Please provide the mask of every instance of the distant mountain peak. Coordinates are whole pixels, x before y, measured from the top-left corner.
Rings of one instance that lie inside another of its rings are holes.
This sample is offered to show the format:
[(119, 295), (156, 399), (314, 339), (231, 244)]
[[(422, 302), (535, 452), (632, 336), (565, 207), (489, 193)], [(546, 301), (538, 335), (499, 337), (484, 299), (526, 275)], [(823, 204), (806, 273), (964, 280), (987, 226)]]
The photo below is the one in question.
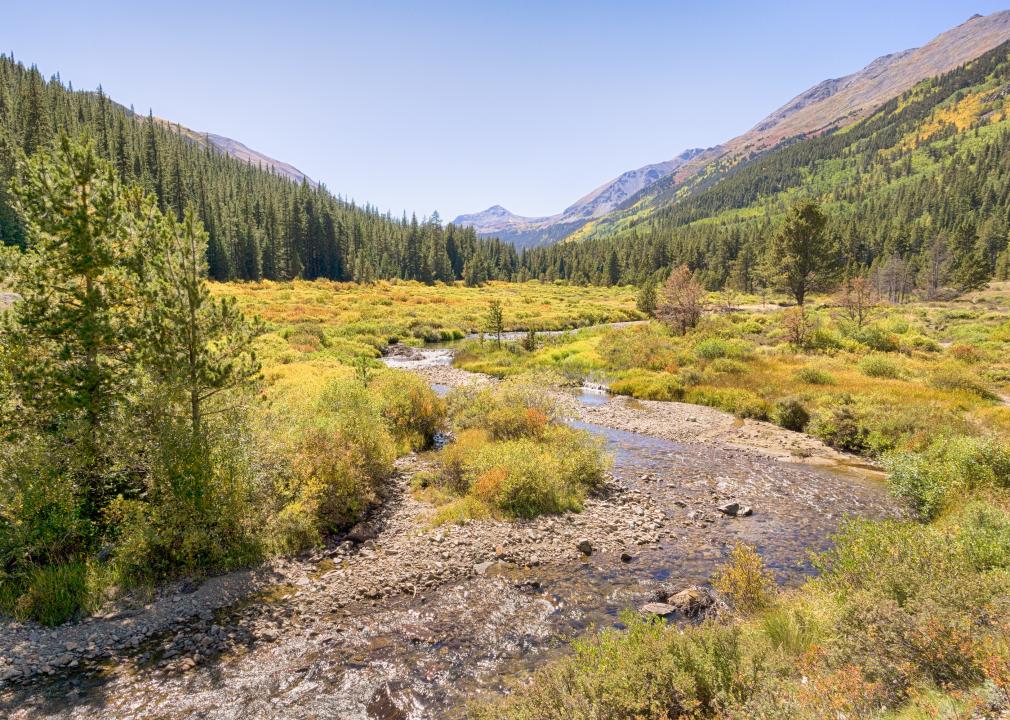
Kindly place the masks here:
[(479, 234), (487, 236), (496, 235), (514, 242), (520, 246), (538, 245), (558, 239), (561, 233), (571, 232), (591, 220), (606, 215), (619, 207), (637, 193), (674, 172), (680, 167), (707, 150), (695, 148), (685, 151), (671, 160), (648, 165), (624, 172), (616, 178), (598, 187), (556, 215), (544, 217), (526, 217), (513, 214), (500, 205), (494, 205), (481, 212), (461, 215), (454, 220), (454, 224), (474, 227)]

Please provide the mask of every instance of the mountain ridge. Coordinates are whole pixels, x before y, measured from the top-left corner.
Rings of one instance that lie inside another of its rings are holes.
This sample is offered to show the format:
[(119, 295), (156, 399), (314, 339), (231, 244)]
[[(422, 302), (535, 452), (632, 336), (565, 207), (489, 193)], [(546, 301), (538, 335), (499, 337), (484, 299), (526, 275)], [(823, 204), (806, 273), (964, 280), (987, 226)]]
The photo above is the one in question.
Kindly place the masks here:
[[(606, 233), (611, 225), (627, 217), (673, 201), (688, 181), (701, 183), (707, 177), (796, 138), (816, 136), (867, 117), (884, 102), (904, 92), (922, 80), (942, 74), (980, 56), (1010, 38), (1010, 13), (1009, 9), (983, 16), (976, 14), (963, 23), (941, 33), (922, 46), (882, 55), (859, 70), (844, 76), (826, 79), (795, 96), (760, 121), (748, 131), (711, 148), (687, 151), (671, 161), (649, 165), (630, 171), (599, 187), (558, 215), (541, 218), (526, 218), (510, 214), (515, 220), (511, 223), (501, 220), (492, 227), (484, 224), (484, 213), (461, 215), (454, 222), (474, 227), (480, 236), (494, 234), (522, 245), (537, 245), (570, 237), (574, 239)], [(631, 193), (614, 193), (615, 202), (604, 212), (597, 212), (608, 203), (600, 202), (592, 213), (569, 212), (585, 199), (604, 194), (624, 177), (648, 168), (662, 168), (666, 170)]]

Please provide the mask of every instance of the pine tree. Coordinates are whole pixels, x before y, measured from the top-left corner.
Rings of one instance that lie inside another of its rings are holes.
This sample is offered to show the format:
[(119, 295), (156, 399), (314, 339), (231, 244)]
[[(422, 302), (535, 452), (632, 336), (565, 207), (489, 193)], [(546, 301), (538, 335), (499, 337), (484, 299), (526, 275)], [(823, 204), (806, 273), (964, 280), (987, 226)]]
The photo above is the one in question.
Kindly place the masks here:
[(833, 281), (840, 266), (840, 259), (834, 248), (824, 238), (824, 230), (827, 220), (819, 206), (815, 203), (804, 200), (791, 208), (782, 227), (775, 236), (771, 246), (769, 275), (795, 298), (798, 305), (803, 305), (809, 291), (825, 287)]
[(23, 423), (57, 434), (61, 445), (71, 445), (73, 471), (81, 480), (85, 516), (96, 521), (110, 496), (121, 489), (114, 484), (118, 474), (111, 470), (111, 448), (117, 446), (117, 423), (136, 380), (136, 364), (133, 360), (138, 258), (136, 237), (131, 233), (127, 205), (113, 167), (98, 158), (93, 141), (72, 142), (65, 137), (54, 152), (41, 153), (22, 164), (15, 190), (17, 208), (27, 226), (27, 249), (13, 280), (13, 289), (23, 298), (12, 308), (5, 330), (6, 341), (17, 350), (10, 372), (13, 384), (26, 405)]
[(259, 323), (248, 323), (231, 298), (216, 299), (211, 296), (205, 279), (207, 274), (207, 234), (191, 209), (179, 223), (171, 216), (160, 219), (149, 236), (146, 254), (149, 263), (148, 282), (145, 289), (142, 348), (146, 365), (187, 411), (193, 440), (202, 443), (204, 419), (208, 413), (207, 405), (222, 395), (246, 385), (258, 374), (260, 368), (251, 343), (260, 330)]

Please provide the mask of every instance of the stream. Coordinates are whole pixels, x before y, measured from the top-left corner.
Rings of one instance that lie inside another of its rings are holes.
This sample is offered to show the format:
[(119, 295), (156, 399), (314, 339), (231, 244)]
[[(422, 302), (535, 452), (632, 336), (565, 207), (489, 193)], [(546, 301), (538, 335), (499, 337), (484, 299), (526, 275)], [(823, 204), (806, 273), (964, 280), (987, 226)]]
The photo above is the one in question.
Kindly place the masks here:
[[(594, 501), (581, 516), (497, 525), (486, 532), (480, 522), (443, 531), (427, 529), (403, 479), (399, 491), (386, 499), (386, 523), (372, 544), (355, 548), (344, 568), (379, 568), (432, 554), (435, 565), (451, 564), (464, 547), (487, 561), (455, 578), (376, 598), (335, 600), (348, 575), (327, 571), (311, 574), (300, 590), (218, 612), (212, 624), (237, 638), (228, 649), (179, 674), (161, 671), (155, 661), (167, 638), (156, 638), (129, 656), (86, 670), (58, 673), (52, 678), (0, 694), (0, 713), (13, 718), (325, 718), (395, 720), (463, 717), (467, 703), (504, 692), (545, 662), (566, 652), (570, 640), (596, 628), (621, 626), (621, 612), (654, 599), (657, 593), (705, 582), (738, 540), (754, 545), (782, 584), (794, 585), (813, 573), (808, 552), (825, 548), (846, 516), (881, 517), (894, 512), (881, 485), (852, 475), (787, 463), (747, 450), (676, 442), (580, 420), (570, 424), (602, 437), (613, 456), (614, 496)], [(407, 369), (451, 362), (451, 349), (422, 350), (411, 359), (391, 357), (387, 364)], [(715, 509), (729, 498), (754, 507), (752, 517), (727, 518)], [(570, 550), (571, 538), (584, 534), (601, 548), (586, 558)], [(595, 407), (615, 402), (603, 392), (575, 391), (575, 401)], [(505, 542), (517, 551), (501, 560), (489, 549)], [(262, 631), (244, 634), (245, 626), (264, 627), (275, 628), (268, 643)], [(202, 638), (207, 622), (178, 632)], [(611, 531), (619, 539), (611, 548), (604, 541)]]

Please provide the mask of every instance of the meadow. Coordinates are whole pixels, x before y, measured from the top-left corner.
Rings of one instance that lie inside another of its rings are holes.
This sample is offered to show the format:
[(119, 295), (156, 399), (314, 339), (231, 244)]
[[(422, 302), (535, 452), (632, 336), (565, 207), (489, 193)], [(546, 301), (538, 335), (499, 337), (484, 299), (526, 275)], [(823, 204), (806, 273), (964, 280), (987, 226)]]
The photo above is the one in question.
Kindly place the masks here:
[(467, 342), (456, 356), (456, 364), (463, 369), (505, 377), (535, 369), (556, 371), (574, 382), (585, 380), (606, 383), (612, 392), (642, 399), (678, 401), (713, 406), (743, 417), (772, 421), (790, 429), (807, 432), (840, 449), (878, 458), (895, 449), (920, 449), (939, 433), (975, 435), (1010, 430), (1010, 409), (1004, 399), (1010, 375), (1010, 327), (1005, 310), (1010, 287), (998, 284), (956, 302), (878, 306), (859, 324), (827, 297), (819, 298), (801, 317), (795, 308), (728, 309), (715, 303), (696, 328), (681, 336), (654, 322), (629, 327), (588, 329), (571, 335), (542, 338), (534, 350), (515, 343), (499, 348), (489, 343)]

